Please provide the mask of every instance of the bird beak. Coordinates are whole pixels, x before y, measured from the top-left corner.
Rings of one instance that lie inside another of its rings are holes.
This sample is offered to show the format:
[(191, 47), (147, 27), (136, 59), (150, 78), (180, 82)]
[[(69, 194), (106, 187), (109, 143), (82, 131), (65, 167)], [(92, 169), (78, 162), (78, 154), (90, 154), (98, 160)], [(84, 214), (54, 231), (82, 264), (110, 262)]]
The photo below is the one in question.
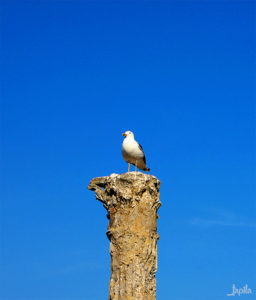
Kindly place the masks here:
[(122, 133), (122, 135), (126, 137), (127, 136), (126, 133)]

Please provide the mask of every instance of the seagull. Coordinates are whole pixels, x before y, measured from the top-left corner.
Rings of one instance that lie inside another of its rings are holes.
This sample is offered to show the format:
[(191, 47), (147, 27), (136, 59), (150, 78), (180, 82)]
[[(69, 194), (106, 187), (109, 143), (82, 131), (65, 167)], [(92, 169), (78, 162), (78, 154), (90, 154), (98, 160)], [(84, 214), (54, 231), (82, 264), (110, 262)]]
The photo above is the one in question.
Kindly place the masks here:
[(128, 172), (130, 172), (130, 164), (136, 165), (135, 166), (135, 173), (137, 169), (137, 167), (141, 170), (148, 171), (149, 173), (150, 169), (146, 166), (146, 160), (144, 152), (142, 146), (134, 139), (134, 135), (132, 131), (127, 131), (121, 135), (125, 136), (122, 146), (122, 154), (124, 159), (128, 164)]

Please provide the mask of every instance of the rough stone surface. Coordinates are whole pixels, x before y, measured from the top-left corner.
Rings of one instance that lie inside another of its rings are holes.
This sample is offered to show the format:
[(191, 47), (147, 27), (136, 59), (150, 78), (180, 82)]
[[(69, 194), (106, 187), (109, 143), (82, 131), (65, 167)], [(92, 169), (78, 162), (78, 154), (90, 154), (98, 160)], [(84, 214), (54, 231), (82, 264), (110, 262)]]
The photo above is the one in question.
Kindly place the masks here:
[(161, 204), (159, 200), (159, 194), (160, 182), (156, 177), (138, 172), (130, 172), (121, 175), (115, 174), (104, 177), (99, 177), (92, 179), (88, 188), (96, 193), (96, 198), (103, 203), (103, 206), (107, 209), (109, 221), (107, 235), (110, 241), (111, 269), (111, 277), (109, 287), (109, 300), (151, 300), (156, 299), (156, 283), (155, 274), (157, 270), (157, 242), (159, 238), (157, 231), (157, 211)]

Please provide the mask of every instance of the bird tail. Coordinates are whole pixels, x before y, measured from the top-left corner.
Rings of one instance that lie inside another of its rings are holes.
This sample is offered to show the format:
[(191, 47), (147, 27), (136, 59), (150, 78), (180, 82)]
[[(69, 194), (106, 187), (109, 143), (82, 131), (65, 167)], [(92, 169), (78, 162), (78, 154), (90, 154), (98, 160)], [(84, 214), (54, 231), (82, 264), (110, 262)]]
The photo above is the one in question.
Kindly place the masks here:
[(142, 170), (149, 172), (150, 172), (150, 168), (146, 167)]

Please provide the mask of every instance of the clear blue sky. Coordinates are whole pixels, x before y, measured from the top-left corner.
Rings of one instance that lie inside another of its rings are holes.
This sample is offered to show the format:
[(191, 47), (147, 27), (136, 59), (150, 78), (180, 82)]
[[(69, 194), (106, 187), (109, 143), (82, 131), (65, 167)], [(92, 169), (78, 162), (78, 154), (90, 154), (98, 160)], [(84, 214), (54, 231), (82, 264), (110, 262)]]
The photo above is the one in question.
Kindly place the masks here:
[(234, 283), (238, 288), (245, 285), (254, 290), (254, 295), (242, 296), (248, 299), (256, 299), (255, 218), (255, 50), (255, 1), (167, 1), (163, 2), (135, 1), (10, 1), (0, 1), (1, 9), (1, 193), (0, 300), (107, 300), (110, 271), (109, 242), (105, 234), (107, 227), (106, 211), (87, 188), (92, 177), (127, 172), (127, 165), (121, 157), (122, 131), (132, 130), (145, 151), (149, 168), (161, 181), (161, 195), (162, 206), (159, 211), (159, 269), (157, 273), (157, 300), (225, 300)]

